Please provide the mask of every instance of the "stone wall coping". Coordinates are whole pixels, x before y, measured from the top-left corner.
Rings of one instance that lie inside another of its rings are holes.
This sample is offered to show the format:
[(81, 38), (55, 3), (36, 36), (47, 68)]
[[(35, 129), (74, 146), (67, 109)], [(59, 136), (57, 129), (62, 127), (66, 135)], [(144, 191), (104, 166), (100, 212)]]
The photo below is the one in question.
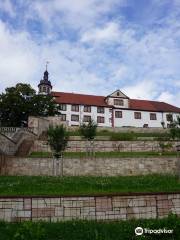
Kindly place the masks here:
[(108, 197), (125, 196), (134, 196), (157, 195), (169, 195), (180, 194), (180, 191), (176, 191), (172, 192), (136, 192), (118, 193), (106, 193), (90, 194), (86, 194), (68, 195), (33, 195), (2, 195), (1, 194), (0, 199), (9, 198), (7, 199), (14, 198), (49, 198), (58, 198), (65, 197), (69, 198), (78, 197)]

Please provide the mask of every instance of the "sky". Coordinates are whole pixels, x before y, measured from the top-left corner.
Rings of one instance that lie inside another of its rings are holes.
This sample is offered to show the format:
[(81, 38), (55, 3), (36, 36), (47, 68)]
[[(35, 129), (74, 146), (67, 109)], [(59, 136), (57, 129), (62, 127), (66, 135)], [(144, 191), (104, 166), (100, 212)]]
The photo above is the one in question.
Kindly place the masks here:
[(6, 87), (10, 87), (20, 82), (28, 83), (37, 90), (37, 86), (45, 70), (46, 61), (49, 61), (48, 70), (54, 91), (73, 92), (105, 96), (119, 89), (131, 98), (164, 101), (180, 107), (180, 0), (2, 0), (0, 4), (0, 92), (4, 92)]

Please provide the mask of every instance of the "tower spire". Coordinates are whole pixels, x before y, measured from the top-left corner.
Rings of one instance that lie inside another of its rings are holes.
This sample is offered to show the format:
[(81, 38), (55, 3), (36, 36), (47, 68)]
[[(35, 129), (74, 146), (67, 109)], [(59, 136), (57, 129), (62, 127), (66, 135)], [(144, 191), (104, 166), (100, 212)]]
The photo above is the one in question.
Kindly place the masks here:
[(50, 81), (49, 80), (49, 74), (47, 70), (47, 68), (49, 63), (47, 60), (46, 65), (46, 70), (45, 70), (43, 78), (40, 82), (38, 86), (39, 90), (39, 94), (43, 94), (47, 95), (45, 94), (50, 94), (51, 90), (52, 90), (52, 86)]

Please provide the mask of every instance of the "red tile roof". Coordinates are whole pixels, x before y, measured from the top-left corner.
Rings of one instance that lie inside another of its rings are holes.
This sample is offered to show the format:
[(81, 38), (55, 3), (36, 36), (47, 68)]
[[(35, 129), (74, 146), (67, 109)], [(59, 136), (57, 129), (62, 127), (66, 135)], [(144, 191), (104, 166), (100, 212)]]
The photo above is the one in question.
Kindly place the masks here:
[[(52, 92), (51, 95), (55, 97), (57, 103), (73, 104), (84, 105), (98, 106), (111, 107), (105, 102), (105, 98), (107, 98), (103, 96), (99, 96), (80, 94), (73, 93), (57, 92)], [(138, 110), (162, 112), (175, 112), (180, 113), (180, 108), (174, 106), (163, 102), (153, 101), (143, 100), (133, 99), (129, 99), (129, 109)]]
[(58, 103), (75, 104), (83, 105), (100, 106), (108, 106), (105, 101), (105, 97), (101, 96), (88, 95), (82, 94), (71, 93), (59, 92), (51, 92), (52, 96), (56, 97), (56, 102)]
[(174, 106), (164, 102), (153, 101), (143, 100), (134, 99), (130, 99), (130, 108), (136, 110), (136, 109), (143, 110), (151, 111), (164, 112), (175, 112), (180, 113), (180, 108)]

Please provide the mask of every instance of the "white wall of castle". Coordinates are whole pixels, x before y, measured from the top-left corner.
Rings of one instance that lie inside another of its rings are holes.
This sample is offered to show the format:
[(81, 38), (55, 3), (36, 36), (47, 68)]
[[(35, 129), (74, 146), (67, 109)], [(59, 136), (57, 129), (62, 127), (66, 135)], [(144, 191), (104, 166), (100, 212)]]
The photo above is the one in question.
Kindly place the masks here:
[[(112, 119), (114, 118), (114, 127), (125, 127), (129, 126), (134, 127), (144, 127), (142, 126), (147, 123), (148, 127), (162, 127), (161, 123), (162, 121), (166, 124), (165, 125), (166, 128), (169, 123), (166, 117), (167, 114), (172, 114), (173, 116), (173, 120), (177, 120), (177, 116), (180, 116), (180, 114), (176, 113), (171, 113), (167, 112), (161, 113), (163, 112), (158, 112), (142, 111), (125, 109), (121, 108), (117, 108), (113, 110), (114, 117), (113, 118), (112, 115), (112, 109), (107, 107), (104, 108), (104, 113), (97, 113), (97, 107), (95, 106), (91, 106), (91, 112), (84, 112), (84, 107), (83, 105), (79, 105), (79, 112), (71, 111), (71, 105), (67, 103), (67, 107), (66, 111), (61, 111), (62, 114), (66, 114), (66, 120), (69, 126), (77, 126), (83, 123), (83, 117), (86, 116), (91, 116), (92, 119), (96, 122), (97, 122), (97, 117), (100, 116), (104, 117), (104, 123), (98, 123), (98, 126), (107, 127), (112, 127)], [(71, 115), (79, 115), (79, 122), (71, 120)], [(115, 111), (122, 111), (122, 118), (116, 118), (115, 115)], [(134, 116), (134, 112), (140, 112), (141, 114), (141, 119), (135, 119)], [(150, 120), (150, 114), (155, 112), (156, 116), (156, 120)]]

